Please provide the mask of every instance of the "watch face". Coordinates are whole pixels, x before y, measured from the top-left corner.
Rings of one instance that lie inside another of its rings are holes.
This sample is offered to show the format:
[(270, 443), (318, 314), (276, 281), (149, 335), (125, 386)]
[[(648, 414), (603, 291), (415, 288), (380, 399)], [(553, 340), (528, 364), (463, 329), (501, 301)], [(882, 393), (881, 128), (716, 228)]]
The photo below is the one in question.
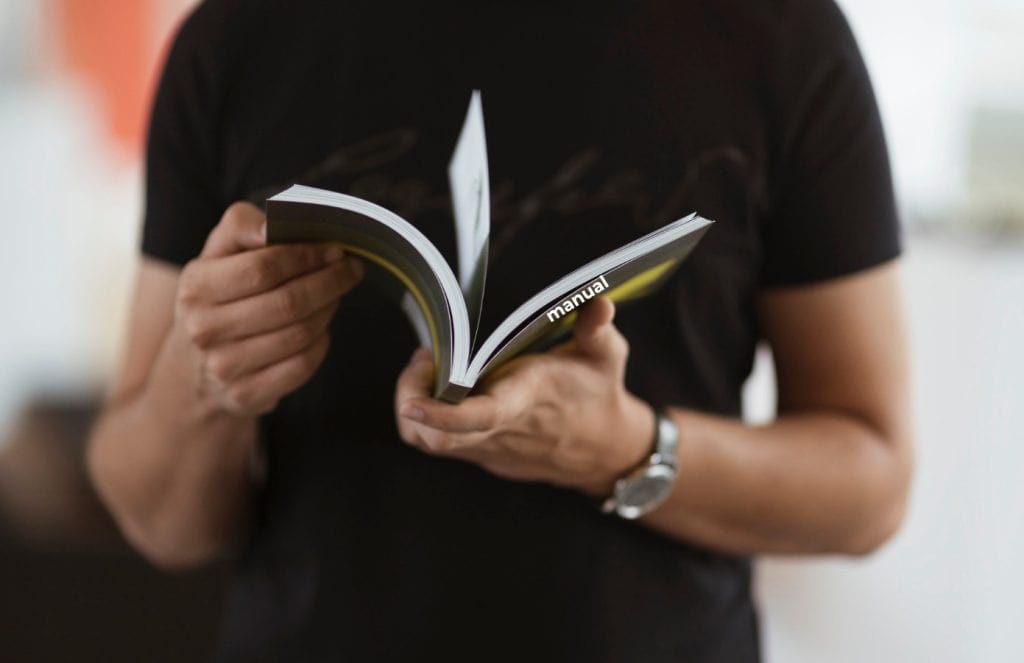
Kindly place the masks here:
[(640, 517), (662, 503), (670, 494), (675, 473), (673, 469), (662, 465), (657, 465), (647, 469), (644, 474), (629, 479), (621, 483), (617, 488), (617, 510), (620, 516), (631, 519)]

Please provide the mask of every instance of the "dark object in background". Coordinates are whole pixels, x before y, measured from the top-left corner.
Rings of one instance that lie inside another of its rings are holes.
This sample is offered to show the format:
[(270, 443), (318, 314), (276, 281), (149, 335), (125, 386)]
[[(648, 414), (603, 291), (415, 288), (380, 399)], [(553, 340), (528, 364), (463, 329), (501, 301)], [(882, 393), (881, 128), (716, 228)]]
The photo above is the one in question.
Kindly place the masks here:
[(0, 538), (43, 549), (65, 549), (102, 551), (123, 550), (123, 543), (111, 518), (98, 499), (85, 472), (83, 459), (86, 437), (96, 411), (93, 399), (84, 398), (80, 401), (42, 400), (25, 407), (0, 445)]
[(211, 659), (219, 621), (225, 574), (224, 566), (214, 566), (193, 573), (169, 575), (155, 570), (130, 549), (93, 491), (84, 468), (84, 449), (89, 427), (98, 409), (98, 398), (41, 400), (26, 408), (0, 444), (0, 660), (10, 663), (60, 661), (116, 663), (120, 662), (201, 661)]

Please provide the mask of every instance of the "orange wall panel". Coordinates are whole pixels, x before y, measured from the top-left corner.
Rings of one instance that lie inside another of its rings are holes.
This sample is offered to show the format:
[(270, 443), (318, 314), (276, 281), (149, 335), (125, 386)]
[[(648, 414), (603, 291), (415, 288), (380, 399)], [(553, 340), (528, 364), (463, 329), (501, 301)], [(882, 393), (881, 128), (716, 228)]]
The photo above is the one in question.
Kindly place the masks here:
[(111, 140), (128, 150), (132, 157), (139, 157), (144, 133), (158, 37), (155, 33), (155, 0), (55, 0), (62, 64), (75, 74), (82, 77), (96, 88)]

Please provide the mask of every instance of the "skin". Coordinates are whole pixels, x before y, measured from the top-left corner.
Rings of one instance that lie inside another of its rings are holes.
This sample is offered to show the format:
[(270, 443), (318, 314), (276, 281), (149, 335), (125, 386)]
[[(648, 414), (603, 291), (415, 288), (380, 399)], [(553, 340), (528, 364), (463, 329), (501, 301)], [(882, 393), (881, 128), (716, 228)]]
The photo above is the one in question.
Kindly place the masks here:
[[(251, 515), (250, 499), (259, 481), (253, 467), (257, 417), (310, 378), (322, 360), (327, 346), (326, 324), (363, 272), (356, 259), (325, 255), (325, 246), (265, 247), (262, 213), (249, 204), (230, 207), (199, 257), (181, 271), (145, 258), (140, 268), (124, 363), (91, 438), (88, 461), (96, 485), (130, 541), (154, 563), (167, 568), (189, 567), (231, 552)], [(676, 538), (726, 552), (868, 553), (896, 532), (905, 509), (912, 464), (906, 357), (897, 265), (893, 263), (819, 284), (762, 292), (757, 314), (778, 366), (779, 417), (767, 426), (749, 426), (735, 420), (680, 408), (668, 408), (680, 428), (679, 478), (668, 501), (636, 523)], [(395, 415), (403, 441), (427, 453), (473, 463), (510, 481), (543, 481), (599, 497), (609, 494), (614, 481), (648, 455), (654, 425), (650, 407), (623, 386), (629, 345), (614, 325), (614, 305), (598, 298), (582, 310), (571, 340), (548, 352), (519, 358), (495, 373), (459, 406), (429, 398), (433, 366), (427, 352), (417, 350), (395, 385)]]
[(199, 257), (179, 270), (154, 260), (144, 260), (138, 274), (124, 361), (90, 439), (86, 462), (95, 485), (129, 541), (156, 565), (169, 568), (193, 566), (228, 551), (247, 525), (255, 477), (256, 419), (274, 408), (280, 398), (307, 382), (321, 363), (330, 344), (326, 329), (342, 298), (361, 279), (364, 266), (335, 247), (317, 244), (266, 247), (264, 214), (253, 205), (240, 202), (229, 208), (209, 237)]

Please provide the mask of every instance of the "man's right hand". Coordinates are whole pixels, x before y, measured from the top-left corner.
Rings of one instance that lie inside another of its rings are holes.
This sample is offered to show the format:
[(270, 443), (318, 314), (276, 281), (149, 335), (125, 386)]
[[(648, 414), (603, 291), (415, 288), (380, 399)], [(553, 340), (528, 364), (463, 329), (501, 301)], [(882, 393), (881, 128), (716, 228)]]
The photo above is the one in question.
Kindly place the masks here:
[(362, 278), (363, 264), (342, 254), (339, 246), (324, 243), (266, 246), (264, 214), (250, 203), (232, 204), (210, 234), (200, 255), (182, 269), (145, 257), (141, 260), (122, 363), (102, 412), (92, 430), (87, 457), (89, 471), (99, 493), (130, 542), (152, 562), (168, 569), (193, 566), (234, 549), (251, 520), (254, 458), (258, 437), (256, 417), (274, 408), (279, 399), (308, 381), (327, 353), (329, 323), (342, 297)]
[(329, 343), (328, 326), (341, 298), (361, 280), (364, 266), (358, 259), (346, 255), (338, 244), (313, 243), (266, 246), (264, 214), (255, 206), (244, 202), (230, 206), (208, 238), (200, 255), (184, 267), (178, 283), (171, 343), (188, 356), (189, 371), (197, 397), (206, 405), (241, 417), (254, 417), (274, 409), (279, 399), (303, 385), (323, 362)]

